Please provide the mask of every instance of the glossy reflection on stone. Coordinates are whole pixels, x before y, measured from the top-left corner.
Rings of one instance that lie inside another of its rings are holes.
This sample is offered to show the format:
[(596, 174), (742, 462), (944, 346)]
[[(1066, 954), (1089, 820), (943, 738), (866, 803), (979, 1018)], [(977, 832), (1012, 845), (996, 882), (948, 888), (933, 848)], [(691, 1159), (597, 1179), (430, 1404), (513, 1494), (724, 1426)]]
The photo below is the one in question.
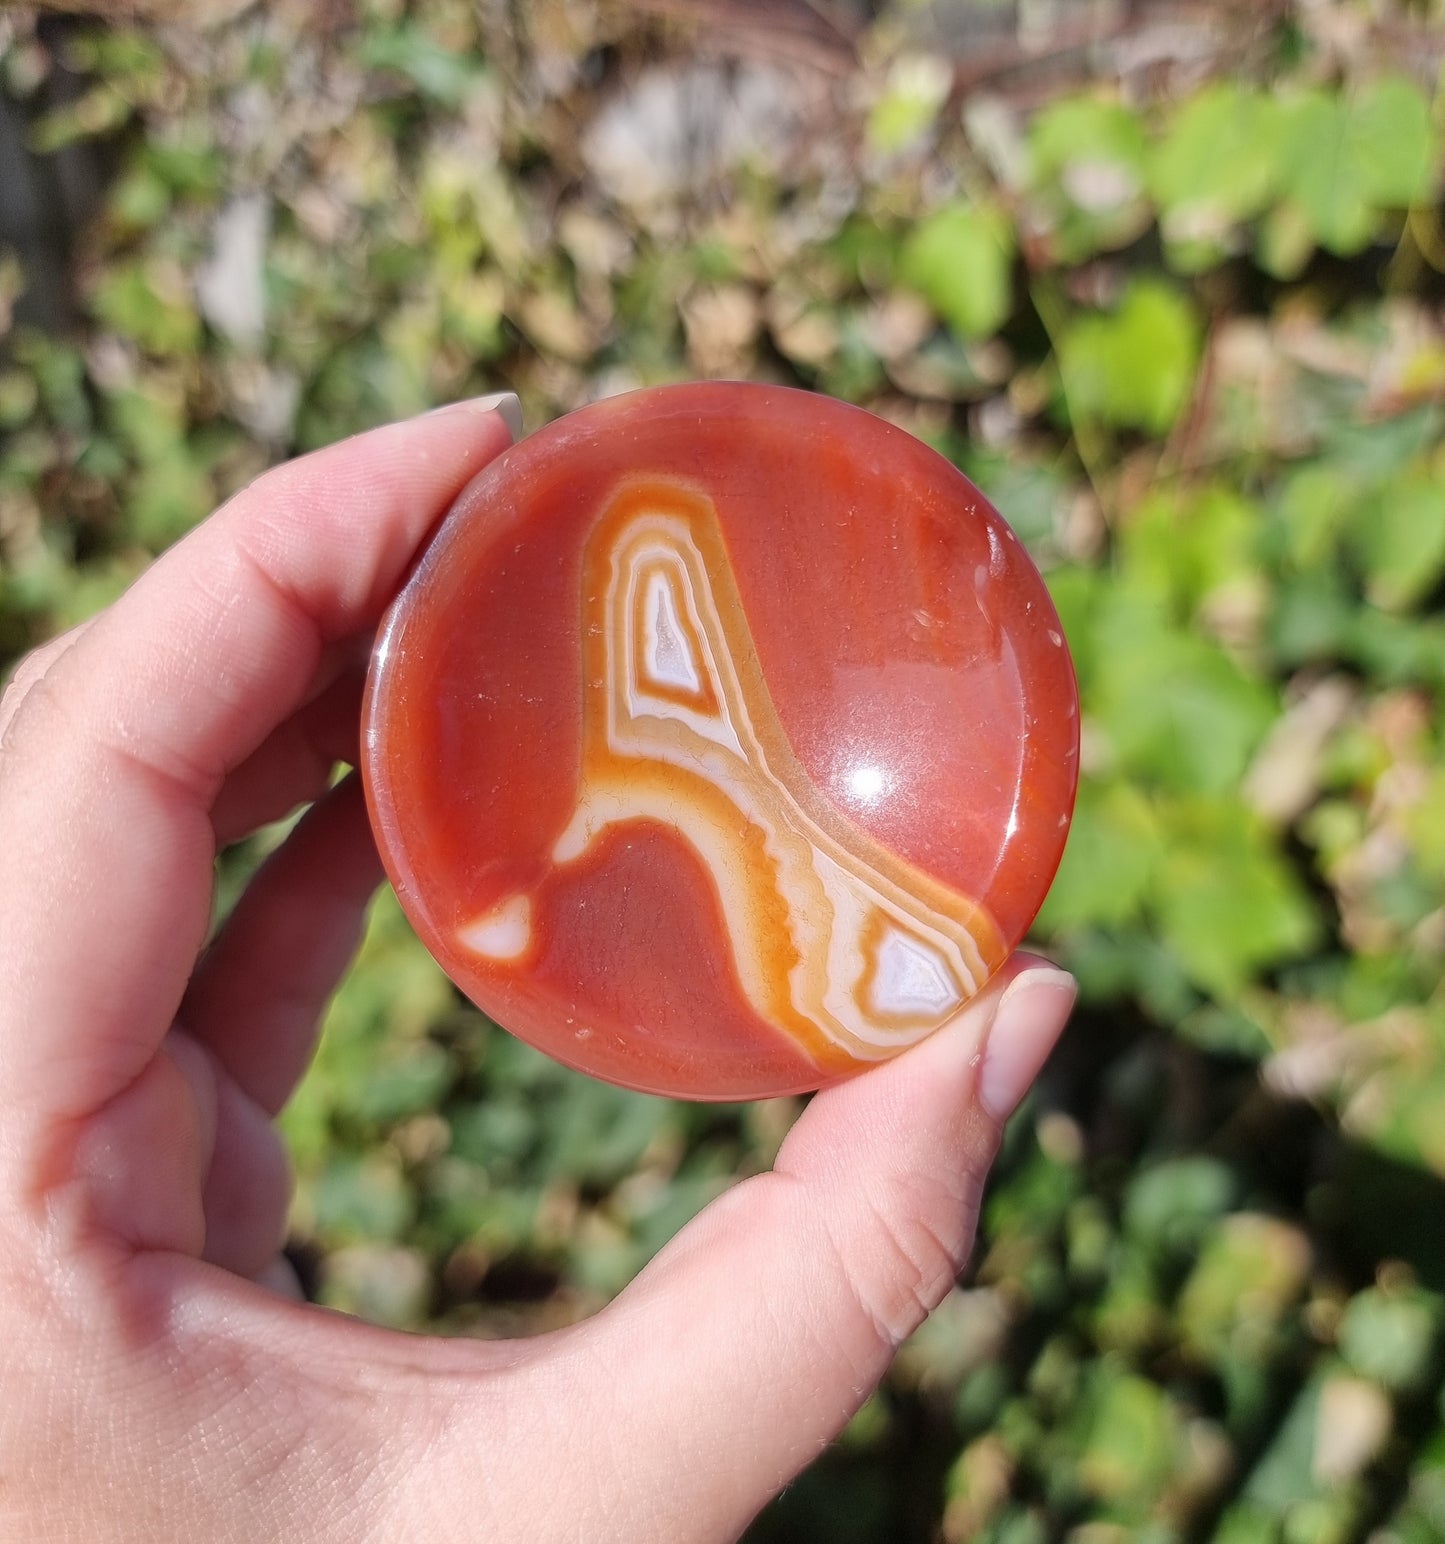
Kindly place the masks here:
[(988, 980), (1032, 920), (1063, 849), (1076, 774), (1077, 700), (1061, 629), (1040, 578), (1010, 530), (957, 471), (910, 437), (859, 410), (802, 393), (749, 385), (698, 385), (631, 394), (572, 415), (512, 449), (469, 487), (387, 622), (368, 694), (365, 773), (379, 844), (406, 910), (450, 975), (497, 1021), (571, 1065), (634, 1087), (706, 1098), (754, 1097), (813, 1088), (893, 1054), (935, 1029)]

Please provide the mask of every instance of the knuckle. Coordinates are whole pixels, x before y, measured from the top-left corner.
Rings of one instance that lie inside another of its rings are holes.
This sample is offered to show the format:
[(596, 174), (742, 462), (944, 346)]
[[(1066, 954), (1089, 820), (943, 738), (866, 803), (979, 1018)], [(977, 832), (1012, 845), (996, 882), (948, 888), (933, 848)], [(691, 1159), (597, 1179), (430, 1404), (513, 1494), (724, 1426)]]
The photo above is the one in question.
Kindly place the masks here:
[(14, 712), (34, 685), (40, 680), (59, 653), (56, 643), (52, 642), (35, 649), (23, 656), (15, 668), (9, 681), (0, 695), (0, 714), (10, 715)]
[(30, 651), (19, 660), (0, 696), (0, 751), (11, 748), (13, 739), (12, 731), (22, 709), (44, 695), (50, 673), (77, 640), (84, 625), (80, 628), (75, 628), (54, 638)]
[(856, 1267), (848, 1276), (857, 1305), (880, 1344), (891, 1352), (916, 1330), (949, 1291), (965, 1264), (972, 1245), (982, 1183), (967, 1173), (948, 1180), (914, 1178), (895, 1181), (881, 1198), (865, 1198), (868, 1247), (861, 1270)]
[(17, 726), (21, 721), (22, 710), (30, 707), (47, 695), (47, 679), (49, 672), (65, 650), (57, 639), (23, 657), (0, 697), (0, 755), (14, 750)]

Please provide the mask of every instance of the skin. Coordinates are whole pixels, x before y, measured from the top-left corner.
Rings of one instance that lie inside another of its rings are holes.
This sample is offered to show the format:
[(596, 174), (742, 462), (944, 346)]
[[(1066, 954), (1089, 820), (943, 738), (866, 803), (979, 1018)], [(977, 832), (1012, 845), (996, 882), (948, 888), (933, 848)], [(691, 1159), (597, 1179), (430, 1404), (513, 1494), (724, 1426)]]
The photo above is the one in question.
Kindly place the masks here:
[[(516, 1344), (440, 1340), (386, 1332), (297, 1301), (281, 1260), (290, 1175), (272, 1120), (307, 1065), (321, 1009), (352, 954), (380, 870), (354, 777), (327, 791), (334, 762), (354, 759), (361, 670), (374, 626), (432, 526), (468, 479), (510, 441), (506, 422), (484, 404), (463, 404), (296, 461), (260, 479), (165, 556), (111, 609), (22, 661), (0, 712), (0, 1210), (0, 1537), (39, 1540), (500, 1540), (728, 1540), (839, 1431), (964, 1265), (1001, 1125), (1046, 1057), (1074, 1001), (1071, 979), (1022, 955), (948, 1027), (900, 1058), (813, 1099), (785, 1142), (774, 1171), (736, 1186), (685, 1229), (610, 1308), (575, 1328)], [(209, 945), (213, 857), (220, 846), (307, 801), (312, 807)]]

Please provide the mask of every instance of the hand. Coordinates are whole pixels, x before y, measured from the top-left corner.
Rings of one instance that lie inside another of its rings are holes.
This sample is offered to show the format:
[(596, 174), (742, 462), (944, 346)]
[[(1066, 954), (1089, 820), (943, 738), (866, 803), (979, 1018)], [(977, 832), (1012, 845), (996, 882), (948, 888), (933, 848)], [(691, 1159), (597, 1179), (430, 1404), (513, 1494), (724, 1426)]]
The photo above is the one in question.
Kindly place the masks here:
[[(258, 481), (165, 556), (114, 607), (25, 660), (0, 708), (0, 1530), (5, 1539), (285, 1540), (691, 1541), (729, 1539), (840, 1430), (963, 1266), (1001, 1126), (1061, 1031), (1074, 995), (1068, 976), (1022, 956), (952, 1024), (901, 1058), (813, 1099), (785, 1143), (774, 1171), (735, 1187), (686, 1228), (615, 1303), (588, 1323), (529, 1342), (499, 1344), (403, 1336), (304, 1305), (276, 1290), (290, 1176), (272, 1121), (307, 1063), (320, 1010), (351, 954), (379, 867), (354, 777), (329, 789), (334, 761), (355, 759), (359, 680), (372, 630), (432, 525), (471, 476), (510, 442), (493, 398), (378, 431), (293, 463)], [(216, 849), (307, 800), (313, 804), (205, 952)]]

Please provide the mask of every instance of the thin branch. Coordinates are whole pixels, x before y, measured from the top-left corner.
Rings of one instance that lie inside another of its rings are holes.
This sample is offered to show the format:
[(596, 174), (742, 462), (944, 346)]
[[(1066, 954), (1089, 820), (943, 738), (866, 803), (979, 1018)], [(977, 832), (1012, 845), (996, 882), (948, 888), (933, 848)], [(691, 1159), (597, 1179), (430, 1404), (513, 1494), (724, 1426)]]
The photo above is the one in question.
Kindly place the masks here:
[(859, 64), (854, 37), (810, 0), (781, 0), (766, 5), (756, 0), (630, 0), (629, 14), (643, 13), (686, 22), (698, 27), (711, 42), (735, 54), (789, 58), (839, 76), (851, 73)]

